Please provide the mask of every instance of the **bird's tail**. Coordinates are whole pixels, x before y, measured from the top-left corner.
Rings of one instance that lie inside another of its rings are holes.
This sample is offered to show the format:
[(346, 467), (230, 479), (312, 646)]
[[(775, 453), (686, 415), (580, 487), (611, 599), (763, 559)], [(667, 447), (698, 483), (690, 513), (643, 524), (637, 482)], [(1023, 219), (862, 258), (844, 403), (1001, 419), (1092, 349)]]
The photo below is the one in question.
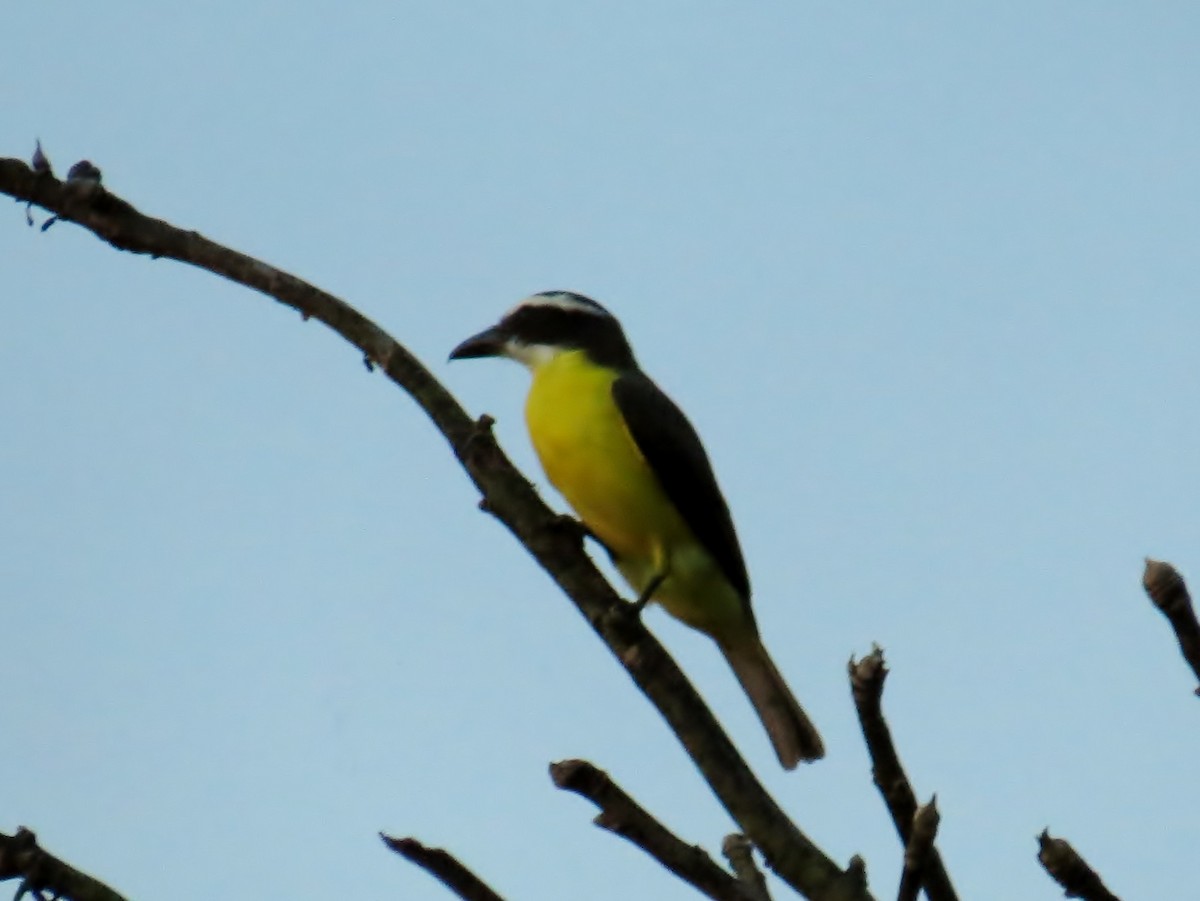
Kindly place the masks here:
[(791, 692), (757, 635), (728, 646), (721, 642), (720, 647), (766, 730), (781, 764), (787, 769), (793, 769), (801, 761), (813, 761), (824, 757), (824, 745), (815, 727)]

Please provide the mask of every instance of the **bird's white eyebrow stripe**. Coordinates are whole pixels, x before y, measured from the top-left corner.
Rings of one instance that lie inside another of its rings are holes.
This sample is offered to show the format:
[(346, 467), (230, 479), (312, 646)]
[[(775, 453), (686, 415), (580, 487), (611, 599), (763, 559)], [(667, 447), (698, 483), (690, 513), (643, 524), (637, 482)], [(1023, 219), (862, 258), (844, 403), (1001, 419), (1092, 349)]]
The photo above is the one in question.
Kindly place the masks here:
[(504, 319), (523, 308), (552, 308), (570, 312), (584, 313), (601, 317), (610, 315), (596, 304), (570, 292), (549, 292), (533, 295), (521, 301), (505, 313)]

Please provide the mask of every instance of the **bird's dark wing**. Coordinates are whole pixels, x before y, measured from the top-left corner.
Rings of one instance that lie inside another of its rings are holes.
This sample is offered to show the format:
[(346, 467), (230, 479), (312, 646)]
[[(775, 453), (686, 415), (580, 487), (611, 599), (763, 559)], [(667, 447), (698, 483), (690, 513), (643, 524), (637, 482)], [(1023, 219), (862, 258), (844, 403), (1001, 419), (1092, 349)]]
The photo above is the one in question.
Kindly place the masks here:
[(729, 510), (718, 486), (706, 453), (696, 432), (681, 410), (641, 370), (630, 370), (619, 376), (613, 384), (613, 397), (637, 446), (661, 484), (666, 494), (706, 551), (713, 557), (722, 572), (744, 601), (749, 612), (749, 579)]

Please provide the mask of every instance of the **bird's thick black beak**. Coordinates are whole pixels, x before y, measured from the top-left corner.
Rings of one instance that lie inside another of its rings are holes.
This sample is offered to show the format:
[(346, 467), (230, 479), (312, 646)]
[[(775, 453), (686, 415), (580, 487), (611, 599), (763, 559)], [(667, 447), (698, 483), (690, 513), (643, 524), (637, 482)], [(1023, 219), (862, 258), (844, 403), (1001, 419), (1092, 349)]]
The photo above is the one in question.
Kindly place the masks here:
[(455, 347), (449, 355), (449, 360), (479, 358), (502, 355), (508, 336), (499, 326), (493, 326), (467, 339)]

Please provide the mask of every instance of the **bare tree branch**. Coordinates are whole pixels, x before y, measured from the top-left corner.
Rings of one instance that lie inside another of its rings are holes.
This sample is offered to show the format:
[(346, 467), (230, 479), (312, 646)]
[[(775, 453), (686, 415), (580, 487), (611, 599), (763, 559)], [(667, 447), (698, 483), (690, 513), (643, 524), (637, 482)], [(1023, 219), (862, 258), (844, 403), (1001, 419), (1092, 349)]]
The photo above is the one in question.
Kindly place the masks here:
[(1121, 901), (1105, 887), (1100, 877), (1081, 857), (1065, 839), (1051, 837), (1046, 829), (1038, 837), (1039, 847), (1038, 858), (1047, 873), (1064, 888), (1067, 897), (1084, 899), (1084, 901)]
[[(882, 649), (877, 646), (859, 662), (851, 658), (848, 666), (853, 697), (868, 750), (872, 760), (874, 781), (885, 801), (897, 830), (907, 849), (912, 840), (914, 819), (918, 808), (915, 794), (901, 763), (882, 711), (882, 692), (888, 671)], [(957, 896), (936, 847), (930, 848), (922, 879), (927, 898), (931, 901), (957, 901)]]
[(394, 838), (381, 833), (380, 837), (389, 848), (401, 856), (424, 869), (444, 884), (465, 901), (503, 901), (505, 900), (452, 855), (441, 848), (428, 848), (412, 837)]
[(753, 857), (753, 845), (743, 834), (736, 833), (727, 836), (722, 842), (722, 851), (742, 886), (750, 901), (771, 901), (765, 878), (755, 863)]
[(930, 859), (941, 816), (936, 808), (936, 794), (928, 804), (919, 807), (914, 816), (909, 840), (905, 851), (903, 868), (896, 901), (917, 901), (922, 885), (924, 875)]
[(577, 794), (594, 802), (601, 809), (593, 821), (596, 825), (624, 838), (640, 848), (681, 879), (715, 901), (751, 901), (737, 880), (714, 862), (702, 848), (686, 843), (671, 832), (612, 781), (608, 774), (586, 761), (573, 759), (550, 764), (551, 778), (557, 787)]
[(43, 892), (50, 892), (53, 898), (69, 901), (126, 901), (121, 895), (104, 884), (48, 853), (37, 844), (36, 834), (22, 826), (14, 836), (0, 834), (0, 881), (22, 879), (19, 894), (31, 892), (39, 896)]
[(870, 898), (861, 866), (852, 865), (844, 871), (792, 823), (750, 770), (701, 698), (660, 644), (601, 575), (582, 548), (578, 530), (570, 529), (541, 501), (530, 483), (511, 463), (491, 435), (488, 417), (473, 422), (459, 404), (415, 357), (378, 326), (346, 303), (294, 276), (201, 236), (145, 215), (89, 178), (60, 182), (48, 172), (37, 173), (19, 159), (0, 159), (0, 192), (51, 211), (59, 219), (77, 223), (118, 249), (182, 261), (247, 286), (299, 311), (303, 318), (321, 321), (363, 352), (368, 367), (378, 366), (388, 378), (409, 393), (439, 429), (483, 496), (482, 506), (507, 526), (569, 597), (671, 727), (724, 807), (760, 850), (769, 866), (802, 894), (818, 901)]
[[(1200, 679), (1200, 626), (1186, 584), (1178, 572), (1171, 564), (1147, 558), (1143, 578), (1143, 585), (1151, 600), (1169, 621), (1176, 635), (1182, 655), (1196, 676)], [(1194, 692), (1200, 696), (1200, 687)]]

